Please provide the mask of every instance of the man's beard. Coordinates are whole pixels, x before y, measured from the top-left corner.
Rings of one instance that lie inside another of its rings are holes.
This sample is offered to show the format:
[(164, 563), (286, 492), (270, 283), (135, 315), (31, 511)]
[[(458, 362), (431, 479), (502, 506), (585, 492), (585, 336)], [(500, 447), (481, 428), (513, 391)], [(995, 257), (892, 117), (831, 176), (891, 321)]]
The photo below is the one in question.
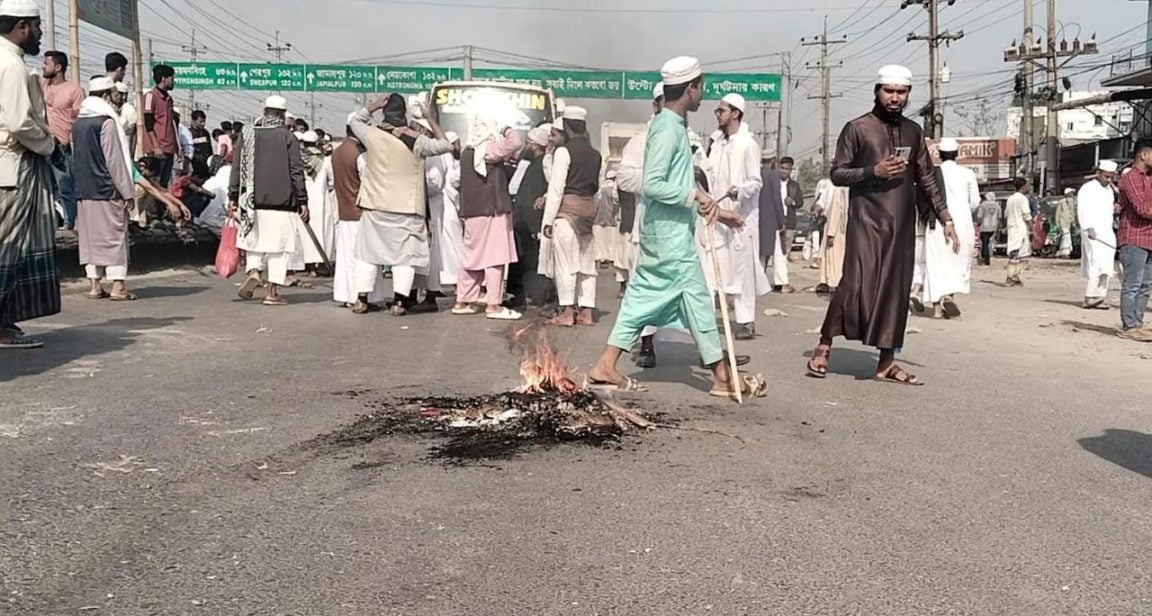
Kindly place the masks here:
[(29, 40), (20, 46), (22, 50), (25, 53), (32, 56), (39, 56), (41, 49), (41, 44), (39, 40)]

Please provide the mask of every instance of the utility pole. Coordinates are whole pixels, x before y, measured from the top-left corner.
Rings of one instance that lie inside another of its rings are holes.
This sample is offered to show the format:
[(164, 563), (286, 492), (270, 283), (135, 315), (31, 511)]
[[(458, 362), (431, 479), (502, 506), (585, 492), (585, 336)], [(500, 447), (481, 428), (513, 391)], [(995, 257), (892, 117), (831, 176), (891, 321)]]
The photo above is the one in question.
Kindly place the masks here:
[(1065, 38), (1056, 43), (1055, 0), (1047, 0), (1047, 25), (1048, 39), (1045, 46), (1033, 40), (1031, 0), (1025, 0), (1025, 26), (1023, 42), (1018, 46), (1014, 40), (1011, 46), (1004, 50), (1004, 61), (1009, 62), (1020, 62), (1022, 66), (1021, 77), (1017, 82), (1017, 91), (1021, 98), (1022, 109), (1019, 156), (1025, 160), (1023, 174), (1035, 184), (1038, 167), (1034, 162), (1036, 145), (1033, 117), (1033, 76), (1034, 66), (1039, 66), (1048, 72), (1048, 85), (1043, 88), (1042, 93), (1047, 108), (1044, 147), (1044, 158), (1040, 165), (1042, 187), (1046, 192), (1057, 190), (1059, 183), (1060, 126), (1058, 111), (1052, 107), (1059, 102), (1059, 70), (1077, 55), (1098, 53), (1095, 35), (1083, 44), (1077, 37), (1070, 45)]
[(469, 45), (465, 45), (463, 48), (463, 81), (469, 81), (472, 79), (473, 65), (473, 46)]
[(310, 109), (309, 125), (312, 129), (316, 129), (316, 110), (324, 107), (322, 103), (319, 104), (315, 102), (315, 97), (314, 93), (310, 93), (309, 97), (309, 101), (305, 102), (305, 106)]
[[(827, 29), (827, 15), (825, 15), (823, 33), (814, 40), (801, 39), (801, 46), (812, 46), (819, 45), (821, 49), (821, 58), (818, 64), (807, 63), (807, 68), (820, 70), (822, 79), (822, 87), (820, 96), (809, 96), (808, 99), (821, 99), (823, 111), (822, 126), (822, 153), (823, 167), (828, 170), (830, 163), (830, 99), (841, 97), (841, 94), (832, 94), (830, 90), (830, 73), (833, 66), (828, 63), (828, 45), (847, 43), (847, 38), (845, 34), (838, 39), (829, 41)], [(843, 67), (843, 61), (836, 63), (835, 67)]]
[(283, 54), (289, 51), (291, 51), (292, 47), (291, 43), (285, 42), (282, 44), (279, 36), (280, 31), (276, 29), (274, 38), (275, 43), (266, 43), (267, 51), (276, 55), (277, 63), (281, 63), (283, 58)]
[(81, 65), (78, 8), (78, 0), (69, 0), (69, 27), (70, 63), (73, 68), (73, 78), (78, 83), (82, 83), (81, 77)]
[[(180, 45), (183, 52), (188, 53), (193, 64), (195, 64), (200, 53), (208, 51), (208, 49), (202, 45), (196, 44), (196, 29), (191, 29), (191, 41), (190, 45)], [(195, 89), (190, 89), (189, 105), (193, 111), (195, 108)]]
[(56, 44), (55, 27), (55, 0), (47, 0), (45, 3), (44, 21), (47, 29), (44, 33), (46, 37), (47, 50), (57, 50)]
[[(915, 4), (924, 6), (929, 13), (929, 35), (918, 35), (911, 33), (907, 35), (907, 42), (922, 40), (928, 42), (930, 75), (929, 88), (929, 103), (922, 112), (926, 136), (933, 139), (942, 138), (943, 114), (940, 108), (940, 78), (939, 47), (941, 40), (948, 44), (963, 37), (965, 33), (961, 30), (954, 34), (947, 31), (939, 33), (939, 0), (902, 0), (901, 10)], [(950, 7), (956, 0), (945, 0)]]
[[(790, 122), (792, 89), (791, 52), (784, 52), (781, 57), (782, 63), (781, 86), (787, 90), (781, 93), (781, 105), (778, 116), (777, 139), (777, 157), (779, 158), (787, 155), (788, 146), (791, 140), (791, 126)], [(784, 120), (787, 113), (788, 119)]]

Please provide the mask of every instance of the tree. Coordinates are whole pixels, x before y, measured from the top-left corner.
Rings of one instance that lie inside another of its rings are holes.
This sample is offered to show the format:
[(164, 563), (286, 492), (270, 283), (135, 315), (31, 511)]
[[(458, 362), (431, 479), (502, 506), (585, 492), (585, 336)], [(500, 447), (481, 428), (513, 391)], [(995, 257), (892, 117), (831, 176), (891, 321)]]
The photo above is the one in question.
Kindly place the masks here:
[(794, 175), (798, 183), (805, 194), (809, 194), (814, 193), (819, 180), (824, 179), (828, 176), (829, 170), (823, 168), (820, 159), (814, 158), (810, 158), (806, 160), (800, 161)]

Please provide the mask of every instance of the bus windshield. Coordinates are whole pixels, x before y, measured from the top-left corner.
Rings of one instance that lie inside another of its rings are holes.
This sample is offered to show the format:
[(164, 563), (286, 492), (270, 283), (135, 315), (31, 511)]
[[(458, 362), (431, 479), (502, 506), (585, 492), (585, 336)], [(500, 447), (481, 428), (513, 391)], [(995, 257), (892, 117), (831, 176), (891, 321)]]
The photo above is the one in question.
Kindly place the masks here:
[(520, 131), (525, 132), (536, 126), (553, 120), (553, 97), (549, 90), (530, 86), (483, 82), (449, 82), (433, 86), (431, 109), (444, 132), (455, 132), (460, 136), (462, 144), (466, 146), (470, 143), (469, 136), (474, 130), (482, 130), (495, 124), (507, 122)]

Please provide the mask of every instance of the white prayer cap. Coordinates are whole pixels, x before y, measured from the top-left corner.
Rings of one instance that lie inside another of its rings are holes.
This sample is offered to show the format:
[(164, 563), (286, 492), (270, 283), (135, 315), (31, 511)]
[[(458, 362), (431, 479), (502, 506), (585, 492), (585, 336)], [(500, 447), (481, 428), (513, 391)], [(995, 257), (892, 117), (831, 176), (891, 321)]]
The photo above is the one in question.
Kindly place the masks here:
[(912, 87), (912, 73), (910, 69), (900, 65), (887, 65), (880, 68), (878, 72), (877, 84)]
[(121, 82), (116, 82), (115, 87), (117, 91), (123, 94), (129, 93), (129, 88), (125, 83)]
[(102, 92), (114, 89), (116, 85), (112, 78), (105, 76), (98, 76), (90, 79), (88, 87), (88, 92)]
[(661, 67), (662, 82), (664, 86), (679, 85), (689, 83), (702, 75), (702, 69), (698, 60), (695, 58), (687, 56), (679, 56), (668, 61)]
[(1075, 194), (1077, 191), (1075, 189), (1071, 188), (1067, 188), (1063, 191), (1065, 195), (1071, 194)]
[(556, 112), (562, 114), (567, 107), (566, 100), (559, 98), (557, 98), (554, 103)]
[(1111, 160), (1100, 160), (1097, 165), (1097, 170), (1108, 173), (1114, 173), (1118, 170), (1118, 166), (1116, 162)]
[(615, 179), (617, 176), (617, 172), (615, 169), (611, 169), (606, 172), (605, 177), (607, 179), (612, 180), (610, 179)]
[(557, 116), (554, 120), (551, 125), (551, 129), (556, 130), (564, 133), (566, 129), (565, 129), (562, 116)]
[(985, 200), (990, 201), (996, 201), (996, 197), (994, 192), (989, 192), (985, 194)]
[(658, 83), (655, 87), (653, 91), (653, 100), (661, 100), (664, 96), (664, 83)]
[(173, 113), (178, 116), (179, 116), (183, 115), (180, 107), (173, 107)]
[(347, 116), (346, 121), (346, 126), (350, 126), (354, 120), (358, 117), (358, 113), (356, 112), (352, 112)]
[(567, 106), (562, 114), (563, 120), (586, 121), (588, 113), (585, 108), (576, 106)]
[(703, 74), (699, 61), (695, 58), (687, 56), (679, 56), (666, 62), (661, 69), (662, 81), (665, 86), (670, 86), (683, 84), (691, 82)]
[(746, 110), (746, 102), (744, 97), (736, 93), (729, 93), (722, 98), (722, 102), (726, 103), (731, 107), (743, 112)]
[(293, 135), (297, 141), (304, 141), (304, 133), (300, 132), (292, 132)]
[(0, 4), (0, 16), (23, 18), (33, 18), (40, 17), (40, 11), (34, 0), (3, 0)]
[(277, 95), (271, 95), (265, 99), (264, 108), (285, 111), (287, 110), (287, 102), (284, 97)]
[(550, 132), (550, 128), (546, 126), (540, 126), (529, 130), (527, 136), (528, 140), (541, 147), (545, 147), (549, 144)]
[(942, 138), (938, 146), (938, 151), (943, 152), (958, 152), (959, 146), (958, 141), (953, 138)]
[(304, 132), (301, 136), (301, 140), (306, 143), (319, 143), (319, 136), (314, 130), (309, 130)]
[(452, 131), (445, 132), (445, 139), (450, 143), (456, 143), (460, 142), (460, 138), (458, 134)]

